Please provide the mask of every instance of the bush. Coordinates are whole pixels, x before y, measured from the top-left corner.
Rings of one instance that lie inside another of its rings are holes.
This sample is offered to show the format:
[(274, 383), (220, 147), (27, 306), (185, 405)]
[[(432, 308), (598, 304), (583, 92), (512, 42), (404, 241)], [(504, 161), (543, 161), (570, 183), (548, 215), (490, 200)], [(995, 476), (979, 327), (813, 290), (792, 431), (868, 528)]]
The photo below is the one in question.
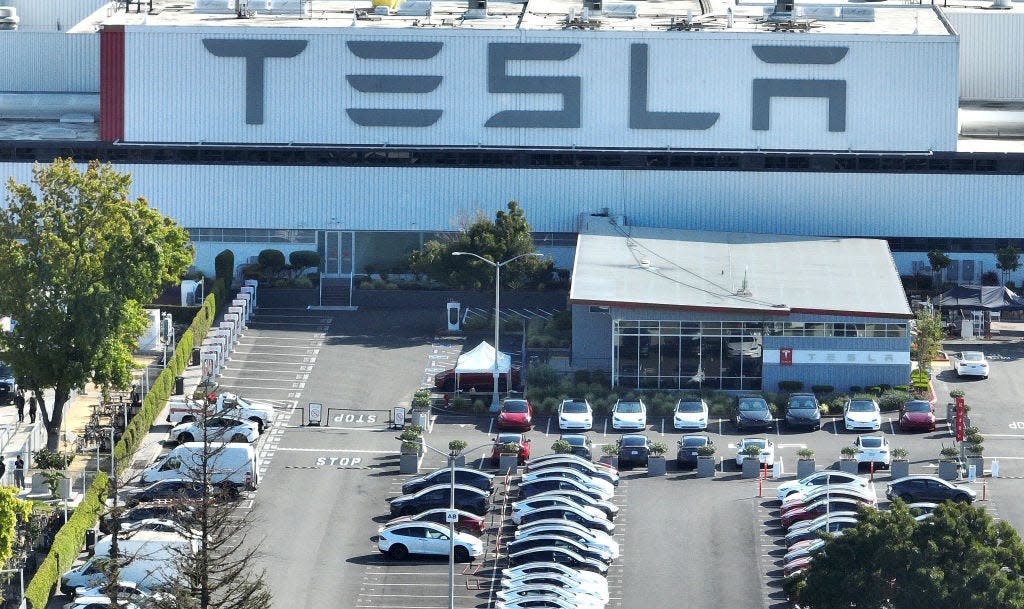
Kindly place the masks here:
[(572, 447), (567, 441), (563, 439), (559, 439), (552, 444), (552, 448), (553, 452), (560, 454), (566, 454), (572, 452)]
[(541, 403), (541, 407), (540, 409), (542, 414), (554, 414), (557, 410), (560, 402), (557, 398), (551, 397), (546, 397)]
[(778, 387), (781, 392), (790, 393), (801, 391), (803, 388), (803, 382), (799, 381), (791, 380), (784, 380), (778, 382)]
[(215, 257), (215, 277), (222, 280), (227, 285), (232, 285), (234, 274), (234, 256), (233, 251), (229, 249), (225, 249)]
[(539, 364), (532, 364), (527, 368), (525, 378), (527, 386), (538, 386), (545, 387), (555, 385), (559, 379), (557, 372), (550, 365), (537, 363)]
[(828, 408), (829, 414), (836, 415), (842, 415), (846, 401), (848, 400), (847, 396), (835, 396), (828, 403)]
[(886, 412), (899, 410), (902, 405), (911, 398), (910, 392), (890, 390), (883, 393), (877, 400), (881, 411)]
[(819, 395), (831, 395), (835, 390), (834, 386), (830, 385), (812, 385), (811, 390), (814, 394)]
[(257, 259), (259, 265), (274, 272), (278, 272), (285, 267), (286, 261), (285, 255), (280, 250), (272, 249), (264, 249), (258, 254)]
[(981, 279), (981, 285), (986, 286), (998, 286), (1000, 282), (999, 274), (995, 271), (990, 270), (982, 274)]
[(41, 469), (58, 470), (65, 470), (70, 464), (74, 457), (74, 454), (67, 455), (57, 452), (51, 452), (45, 447), (33, 452), (34, 467)]
[(857, 394), (862, 392), (863, 390), (861, 386), (852, 386), (848, 389), (851, 395)]
[(290, 253), (288, 259), (289, 264), (298, 271), (308, 268), (319, 268), (321, 261), (321, 257), (318, 252), (309, 250), (299, 250)]

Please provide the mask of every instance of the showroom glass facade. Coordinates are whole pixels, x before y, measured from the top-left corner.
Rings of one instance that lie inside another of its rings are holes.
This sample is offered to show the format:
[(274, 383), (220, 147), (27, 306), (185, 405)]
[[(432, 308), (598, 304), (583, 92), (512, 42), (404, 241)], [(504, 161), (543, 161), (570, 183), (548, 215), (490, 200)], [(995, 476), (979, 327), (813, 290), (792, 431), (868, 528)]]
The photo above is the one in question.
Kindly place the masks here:
[(762, 386), (762, 336), (791, 336), (849, 338), (897, 338), (907, 336), (907, 323), (863, 323), (829, 322), (620, 320), (612, 322), (613, 359), (612, 363), (613, 383), (620, 386), (650, 389), (669, 389), (712, 388), (728, 390), (760, 390)]

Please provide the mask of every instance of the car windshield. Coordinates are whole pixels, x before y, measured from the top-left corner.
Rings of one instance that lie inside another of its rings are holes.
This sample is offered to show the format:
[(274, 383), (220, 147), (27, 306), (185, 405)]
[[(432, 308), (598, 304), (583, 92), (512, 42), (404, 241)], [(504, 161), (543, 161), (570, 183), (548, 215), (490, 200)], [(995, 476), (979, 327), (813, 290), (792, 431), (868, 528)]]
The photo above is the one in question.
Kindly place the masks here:
[(862, 437), (861, 440), (861, 445), (866, 448), (878, 448), (882, 446), (882, 438), (878, 437)]
[(521, 438), (520, 434), (499, 434), (497, 440), (498, 443), (502, 443), (511, 442), (516, 443), (520, 442)]
[(813, 410), (817, 408), (814, 397), (794, 397), (790, 399), (789, 408), (796, 410)]
[(962, 357), (963, 361), (972, 362), (981, 362), (985, 359), (983, 352), (963, 352)]
[(646, 438), (641, 436), (624, 436), (622, 439), (622, 446), (630, 446), (632, 447), (641, 446), (641, 447), (646, 445)]
[(689, 448), (693, 448), (703, 446), (707, 444), (707, 439), (703, 437), (684, 437), (681, 442), (681, 446)]
[(875, 411), (875, 406), (873, 402), (869, 401), (852, 401), (850, 404), (849, 410), (853, 412), (871, 412)]
[(743, 441), (741, 449), (751, 446), (757, 446), (762, 449), (765, 449), (767, 446), (767, 440), (763, 439), (747, 439)]
[(503, 407), (504, 411), (508, 413), (526, 413), (528, 410), (527, 405), (525, 401), (516, 400), (514, 401), (506, 401)]
[(739, 401), (739, 410), (746, 412), (763, 411), (767, 410), (767, 404), (763, 399), (757, 398), (752, 399), (744, 399)]
[(0, 378), (13, 378), (13, 374), (10, 368), (6, 363), (0, 362)]
[(680, 402), (677, 406), (677, 412), (684, 413), (699, 413), (703, 412), (703, 405), (699, 402)]
[(931, 412), (931, 407), (929, 403), (925, 401), (912, 401), (905, 404), (905, 411), (910, 412), (925, 412), (923, 413)]
[(616, 411), (622, 413), (637, 413), (641, 412), (641, 406), (639, 402), (619, 402), (616, 407)]
[(586, 404), (582, 402), (568, 402), (562, 405), (562, 409), (564, 413), (586, 413), (587, 409)]

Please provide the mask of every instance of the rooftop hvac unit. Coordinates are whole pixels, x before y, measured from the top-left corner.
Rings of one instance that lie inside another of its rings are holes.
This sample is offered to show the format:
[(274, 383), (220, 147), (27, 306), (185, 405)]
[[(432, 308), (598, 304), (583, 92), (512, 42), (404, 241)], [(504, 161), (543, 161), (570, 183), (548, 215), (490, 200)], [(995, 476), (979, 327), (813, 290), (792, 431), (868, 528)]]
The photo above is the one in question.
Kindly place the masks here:
[(584, 0), (584, 8), (588, 11), (590, 16), (593, 17), (600, 16), (603, 10), (603, 0)]
[(462, 17), (465, 19), (479, 19), (487, 17), (487, 0), (469, 0), (467, 10)]
[(0, 30), (16, 30), (20, 21), (20, 17), (18, 16), (16, 7), (8, 6), (0, 6)]
[(428, 0), (410, 0), (400, 5), (395, 12), (398, 16), (430, 16), (432, 13), (432, 2)]
[(795, 0), (776, 0), (773, 12), (774, 15), (791, 15), (794, 10)]

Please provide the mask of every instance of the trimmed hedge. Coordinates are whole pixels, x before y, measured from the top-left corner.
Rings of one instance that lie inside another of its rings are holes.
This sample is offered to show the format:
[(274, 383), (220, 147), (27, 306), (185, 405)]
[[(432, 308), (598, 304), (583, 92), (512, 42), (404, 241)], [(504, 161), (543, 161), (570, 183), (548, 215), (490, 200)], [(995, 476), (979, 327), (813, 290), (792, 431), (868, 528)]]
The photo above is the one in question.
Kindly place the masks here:
[[(218, 279), (195, 316), (190, 327), (183, 334), (172, 357), (145, 397), (140, 411), (130, 422), (121, 438), (114, 448), (114, 457), (119, 473), (127, 467), (173, 390), (174, 377), (180, 375), (190, 360), (193, 345), (200, 344), (211, 326), (226, 297), (226, 288), (223, 281)], [(30, 609), (44, 609), (61, 575), (70, 568), (85, 542), (85, 531), (93, 527), (104, 510), (108, 484), (108, 477), (101, 472), (96, 477), (81, 503), (55, 537), (49, 553), (26, 588), (26, 597)]]
[(80, 504), (55, 536), (49, 552), (40, 565), (34, 576), (25, 589), (25, 596), (29, 609), (41, 609), (45, 608), (61, 575), (71, 568), (85, 542), (85, 532), (94, 526), (104, 509), (108, 485), (108, 478), (104, 473), (98, 472)]

